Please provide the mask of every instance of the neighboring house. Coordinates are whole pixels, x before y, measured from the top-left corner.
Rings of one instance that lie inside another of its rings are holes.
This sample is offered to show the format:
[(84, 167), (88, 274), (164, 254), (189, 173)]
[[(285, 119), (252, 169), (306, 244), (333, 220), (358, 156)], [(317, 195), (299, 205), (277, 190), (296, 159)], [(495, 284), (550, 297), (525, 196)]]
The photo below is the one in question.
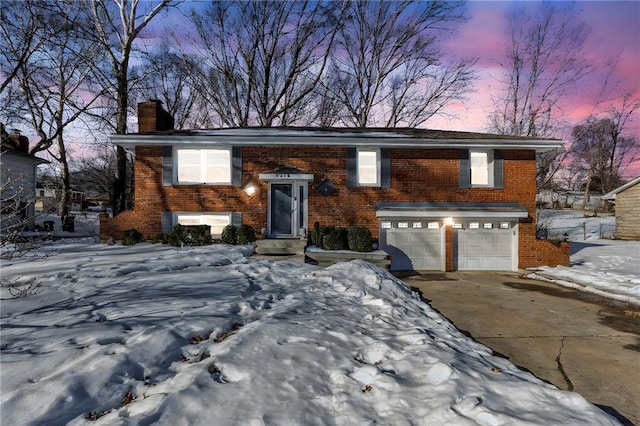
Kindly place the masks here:
[[(35, 207), (37, 212), (57, 212), (63, 192), (61, 189), (57, 189), (45, 184), (36, 184), (35, 197), (36, 195)], [(68, 211), (73, 212), (80, 212), (86, 203), (86, 196), (85, 192), (72, 190), (69, 193), (69, 200)]]
[(2, 127), (1, 134), (0, 169), (1, 167), (0, 199), (1, 205), (0, 230), (3, 234), (12, 231), (30, 230), (33, 226), (36, 170), (37, 165), (48, 162), (29, 154), (29, 139), (16, 132), (9, 134)]
[(584, 202), (584, 191), (554, 191), (544, 190), (537, 193), (537, 202), (539, 207), (551, 209), (567, 209), (581, 210), (584, 208), (591, 210), (600, 210), (603, 208), (603, 204), (600, 193), (590, 192), (587, 195), (587, 203)]
[(536, 239), (536, 168), (535, 153), (560, 146), (562, 141), (462, 132), (417, 129), (293, 128), (248, 128), (182, 131), (172, 130), (172, 119), (156, 101), (139, 104), (139, 134), (112, 135), (111, 141), (135, 153), (135, 210), (122, 213), (111, 219), (101, 216), (101, 236), (120, 238), (124, 230), (135, 227), (147, 237), (168, 231), (176, 224), (209, 224), (214, 235), (219, 235), (225, 225), (245, 223), (263, 231), (267, 238), (304, 238), (317, 221), (322, 225), (365, 225), (392, 258), (392, 270), (510, 270), (546, 264), (568, 264), (569, 254), (568, 243), (558, 244)]
[(601, 199), (615, 203), (616, 228), (615, 237), (619, 239), (632, 240), (640, 240), (640, 175), (625, 184), (602, 196)]

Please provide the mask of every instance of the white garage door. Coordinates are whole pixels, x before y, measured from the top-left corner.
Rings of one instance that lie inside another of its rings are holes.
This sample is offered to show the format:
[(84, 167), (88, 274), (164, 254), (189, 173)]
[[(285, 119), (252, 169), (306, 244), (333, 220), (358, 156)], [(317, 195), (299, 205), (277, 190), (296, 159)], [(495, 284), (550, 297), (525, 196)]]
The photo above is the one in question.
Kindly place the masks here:
[(512, 270), (513, 242), (513, 229), (500, 229), (496, 228), (488, 229), (468, 229), (457, 229), (455, 233), (457, 237), (457, 245), (458, 249), (457, 266), (457, 270)]
[[(394, 227), (389, 229), (381, 229), (381, 248), (391, 255), (391, 270), (441, 270), (442, 246), (442, 234), (440, 229), (435, 229), (415, 228), (410, 223), (411, 227), (403, 228)], [(397, 226), (395, 222), (392, 225)]]

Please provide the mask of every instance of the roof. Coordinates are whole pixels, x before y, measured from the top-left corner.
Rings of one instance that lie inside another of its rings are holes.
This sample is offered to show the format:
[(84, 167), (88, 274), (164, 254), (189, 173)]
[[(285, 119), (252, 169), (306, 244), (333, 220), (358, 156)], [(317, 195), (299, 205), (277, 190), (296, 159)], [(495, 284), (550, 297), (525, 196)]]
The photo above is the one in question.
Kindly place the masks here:
[(380, 218), (401, 217), (407, 218), (414, 217), (447, 217), (454, 216), (458, 218), (474, 218), (485, 217), (508, 218), (521, 218), (528, 217), (528, 212), (525, 206), (515, 203), (479, 203), (457, 202), (378, 202), (375, 207), (376, 211), (376, 216)]
[(1, 151), (0, 151), (2, 155), (8, 154), (16, 156), (18, 158), (22, 158), (26, 160), (30, 160), (34, 161), (37, 165), (42, 164), (46, 164), (50, 163), (49, 161), (35, 156), (7, 146), (3, 144)]
[(545, 139), (484, 133), (410, 128), (348, 128), (276, 127), (246, 127), (202, 130), (176, 130), (111, 136), (111, 141), (125, 148), (134, 151), (136, 146), (167, 145), (193, 145), (283, 146), (290, 145), (367, 147), (377, 148), (388, 147), (411, 148), (466, 148), (489, 149), (534, 149), (538, 151), (545, 151), (562, 146), (562, 139)]
[(639, 183), (640, 183), (640, 176), (639, 176), (635, 178), (615, 189), (601, 196), (601, 199), (611, 201), (616, 199), (616, 195), (621, 192)]

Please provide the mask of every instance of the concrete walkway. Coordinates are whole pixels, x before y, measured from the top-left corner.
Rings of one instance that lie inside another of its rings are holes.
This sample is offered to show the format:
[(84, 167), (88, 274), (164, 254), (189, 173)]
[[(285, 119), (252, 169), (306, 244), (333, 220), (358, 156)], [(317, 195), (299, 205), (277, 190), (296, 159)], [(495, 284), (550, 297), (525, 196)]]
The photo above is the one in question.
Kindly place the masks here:
[(562, 389), (576, 391), (588, 400), (616, 417), (624, 424), (640, 424), (640, 308), (581, 292), (534, 280), (522, 279), (515, 273), (429, 273), (401, 278), (408, 284), (421, 292), (425, 299), (460, 329), (512, 362)]

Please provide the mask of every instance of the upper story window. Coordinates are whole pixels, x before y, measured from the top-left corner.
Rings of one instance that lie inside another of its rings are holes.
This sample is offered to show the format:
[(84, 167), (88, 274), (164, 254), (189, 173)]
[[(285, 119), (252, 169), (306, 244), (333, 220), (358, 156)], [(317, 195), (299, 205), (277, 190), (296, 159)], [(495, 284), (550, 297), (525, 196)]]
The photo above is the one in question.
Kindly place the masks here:
[(487, 151), (470, 151), (471, 184), (473, 186), (493, 186), (492, 171), (492, 153)]
[(177, 183), (196, 183), (219, 184), (231, 184), (232, 176), (231, 153), (231, 149), (187, 149), (181, 148), (176, 150), (177, 179)]
[(391, 187), (391, 154), (389, 148), (365, 148), (349, 147), (346, 151), (346, 157), (347, 175), (346, 183), (348, 188), (363, 187), (375, 187), (383, 189)]
[(357, 150), (357, 177), (359, 186), (380, 186), (380, 150)]
[(460, 165), (459, 175), (460, 179), (460, 188), (486, 187), (487, 188), (504, 189), (504, 155), (502, 150), (472, 150), (462, 149), (460, 152), (460, 157), (459, 161)]

